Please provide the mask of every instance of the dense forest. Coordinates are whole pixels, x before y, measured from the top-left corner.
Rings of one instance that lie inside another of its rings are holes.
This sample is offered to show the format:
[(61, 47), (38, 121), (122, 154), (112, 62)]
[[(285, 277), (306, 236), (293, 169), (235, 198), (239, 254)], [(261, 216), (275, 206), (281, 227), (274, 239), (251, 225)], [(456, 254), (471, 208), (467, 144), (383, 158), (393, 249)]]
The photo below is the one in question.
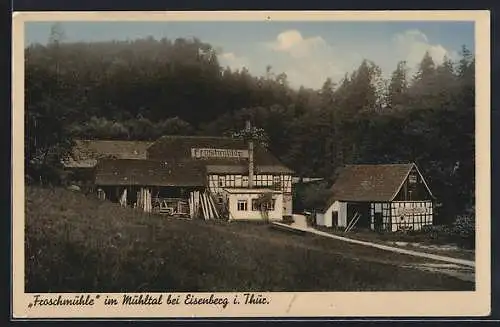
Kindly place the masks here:
[(460, 59), (454, 62), (447, 58), (440, 64), (435, 63), (430, 55), (426, 53), (413, 75), (404, 61), (399, 63), (388, 80), (383, 79), (380, 68), (368, 58), (360, 63), (359, 67), (337, 83), (328, 78), (319, 90), (290, 87), (285, 73), (275, 73), (269, 65), (264, 76), (252, 76), (247, 69), (235, 70), (222, 67), (212, 46), (197, 39), (158, 40), (151, 38), (93, 43), (63, 43), (54, 31), (46, 45), (36, 44), (28, 46), (25, 51), (26, 165), (28, 175), (44, 172), (44, 178), (50, 178), (48, 166), (54, 168), (73, 138), (87, 138), (133, 140), (153, 140), (164, 134), (201, 135), (228, 135), (242, 128), (247, 118), (267, 132), (269, 149), (300, 176), (324, 177), (327, 182), (302, 191), (296, 205), (311, 206), (318, 202), (339, 166), (350, 163), (384, 163), (415, 162), (423, 172), (440, 204), (439, 215), (443, 221), (474, 208), (475, 63), (473, 54), (463, 46)]

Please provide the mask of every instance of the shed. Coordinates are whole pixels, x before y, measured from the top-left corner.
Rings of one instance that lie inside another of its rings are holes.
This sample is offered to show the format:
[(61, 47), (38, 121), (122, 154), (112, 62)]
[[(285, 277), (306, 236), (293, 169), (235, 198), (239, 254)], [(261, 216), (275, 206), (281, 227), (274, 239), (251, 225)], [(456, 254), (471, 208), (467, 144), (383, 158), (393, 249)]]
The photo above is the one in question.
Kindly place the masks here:
[(101, 159), (95, 167), (95, 184), (100, 190), (101, 198), (107, 198), (115, 202), (119, 202), (123, 205), (127, 205), (143, 207), (145, 211), (152, 211), (171, 208), (173, 213), (189, 214), (188, 203), (191, 192), (203, 190), (206, 185), (203, 166), (195, 162), (184, 162), (128, 159)]
[(63, 165), (67, 168), (93, 168), (97, 163), (98, 159), (104, 158), (113, 159), (146, 159), (147, 151), (148, 147), (154, 142), (144, 141), (133, 141), (111, 140), (75, 140), (75, 144), (69, 156), (63, 160)]
[(68, 156), (62, 160), (63, 167), (68, 171), (72, 173), (72, 180), (82, 182), (88, 182), (93, 179), (92, 175), (99, 159), (129, 159), (142, 160), (146, 159), (147, 149), (152, 143), (147, 141), (133, 141), (111, 140), (75, 140), (75, 143)]
[(424, 226), (433, 224), (433, 203), (434, 197), (426, 181), (415, 163), (408, 164), (348, 165), (341, 169), (331, 189), (331, 196), (329, 200), (316, 214), (316, 224), (328, 227), (340, 227), (345, 228), (352, 225), (361, 228), (365, 228), (380, 231), (419, 230)]

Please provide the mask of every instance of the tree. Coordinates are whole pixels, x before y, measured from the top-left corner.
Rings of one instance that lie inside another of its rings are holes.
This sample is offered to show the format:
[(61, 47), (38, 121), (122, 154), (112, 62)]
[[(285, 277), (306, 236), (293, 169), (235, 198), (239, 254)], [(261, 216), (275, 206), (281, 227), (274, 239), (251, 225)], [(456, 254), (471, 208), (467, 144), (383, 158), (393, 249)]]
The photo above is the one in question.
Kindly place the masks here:
[(325, 108), (332, 108), (334, 104), (334, 98), (335, 84), (332, 80), (331, 78), (327, 78), (323, 84), (319, 93), (321, 99), (322, 107)]
[(454, 105), (457, 93), (457, 77), (454, 72), (455, 71), (453, 63), (447, 56), (445, 56), (442, 64), (437, 66), (435, 74), (434, 92), (438, 98), (436, 101), (440, 103), (441, 108)]
[(437, 88), (436, 65), (429, 52), (426, 52), (418, 67), (417, 71), (413, 77), (410, 90), (409, 88), (409, 107), (417, 109), (434, 108), (437, 103), (436, 92)]
[(51, 26), (48, 42), (49, 45), (58, 45), (64, 41), (66, 37), (66, 35), (61, 23), (56, 23)]
[(388, 105), (390, 109), (396, 110), (400, 109), (403, 105), (407, 104), (408, 80), (407, 81), (408, 68), (405, 61), (398, 62), (396, 70), (392, 73), (388, 89)]
[(434, 76), (436, 65), (429, 52), (427, 51), (418, 66), (418, 69), (415, 75), (414, 74), (414, 79), (413, 83), (418, 83), (422, 81), (426, 81), (426, 80), (431, 78)]
[(385, 105), (385, 81), (382, 79), (380, 67), (368, 60), (363, 60), (358, 69), (353, 72), (349, 78), (345, 77), (342, 82), (336, 93), (336, 97), (338, 98), (340, 107), (344, 109), (344, 113), (350, 116), (355, 116), (361, 112), (366, 111), (376, 111)]
[(458, 77), (465, 77), (469, 72), (470, 74), (471, 64), (472, 64), (474, 60), (472, 52), (464, 45), (463, 45), (461, 49), (460, 55), (460, 59), (457, 66)]
[(64, 179), (62, 168), (62, 162), (71, 149), (73, 143), (66, 127), (64, 123), (64, 119), (54, 113), (61, 110), (58, 103), (48, 100), (44, 104), (40, 104), (36, 108), (28, 107), (25, 122), (25, 164), (26, 174), (29, 179), (44, 184), (60, 184)]

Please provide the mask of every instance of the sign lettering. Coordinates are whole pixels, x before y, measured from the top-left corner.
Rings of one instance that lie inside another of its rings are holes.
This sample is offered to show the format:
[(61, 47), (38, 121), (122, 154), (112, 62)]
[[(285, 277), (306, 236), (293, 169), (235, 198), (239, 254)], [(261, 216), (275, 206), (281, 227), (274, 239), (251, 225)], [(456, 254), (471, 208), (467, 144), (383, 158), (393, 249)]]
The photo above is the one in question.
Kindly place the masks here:
[(399, 207), (401, 208), (397, 208), (397, 214), (402, 216), (411, 215), (422, 214), (426, 214), (427, 212), (427, 208), (423, 207), (412, 207), (414, 208), (408, 207)]
[(248, 150), (236, 149), (228, 149), (206, 148), (191, 148), (191, 154), (193, 158), (248, 158), (249, 154), (248, 155)]

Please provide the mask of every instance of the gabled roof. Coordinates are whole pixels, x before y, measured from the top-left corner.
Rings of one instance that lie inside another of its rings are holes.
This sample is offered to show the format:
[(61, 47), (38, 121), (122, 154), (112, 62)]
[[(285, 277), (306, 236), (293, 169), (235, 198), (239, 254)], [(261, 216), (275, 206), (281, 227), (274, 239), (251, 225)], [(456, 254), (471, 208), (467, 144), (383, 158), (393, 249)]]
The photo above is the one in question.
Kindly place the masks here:
[(156, 186), (205, 186), (205, 178), (203, 172), (203, 168), (198, 162), (175, 162), (171, 161), (167, 162), (148, 160), (122, 159), (100, 159), (95, 169), (95, 185), (133, 185)]
[[(230, 149), (239, 150), (248, 150), (247, 144), (242, 140), (226, 137), (202, 136), (163, 136), (151, 145), (147, 151), (149, 159), (158, 160), (169, 159), (179, 161), (200, 161), (209, 166), (244, 166), (248, 164), (248, 158), (216, 158), (198, 159), (192, 158), (191, 152), (193, 148)], [(262, 146), (255, 144), (254, 151), (254, 163), (256, 167), (259, 166), (270, 172), (274, 170), (279, 171), (285, 171), (291, 173), (292, 171), (281, 163), (274, 155)], [(242, 168), (234, 168), (242, 170)]]
[(110, 140), (75, 140), (75, 145), (72, 150), (70, 157), (63, 161), (64, 167), (77, 168), (89, 168), (93, 167), (97, 164), (97, 160), (102, 158), (121, 159), (146, 159), (147, 149), (153, 142), (143, 141), (132, 141)]
[(365, 202), (381, 202), (392, 201), (398, 193), (411, 170), (415, 168), (420, 175), (425, 186), (432, 197), (432, 194), (419, 170), (414, 163), (407, 164), (390, 164), (370, 165), (366, 164), (358, 165), (348, 165), (341, 169), (337, 178), (331, 189), (332, 196), (326, 207), (329, 207), (334, 201)]

